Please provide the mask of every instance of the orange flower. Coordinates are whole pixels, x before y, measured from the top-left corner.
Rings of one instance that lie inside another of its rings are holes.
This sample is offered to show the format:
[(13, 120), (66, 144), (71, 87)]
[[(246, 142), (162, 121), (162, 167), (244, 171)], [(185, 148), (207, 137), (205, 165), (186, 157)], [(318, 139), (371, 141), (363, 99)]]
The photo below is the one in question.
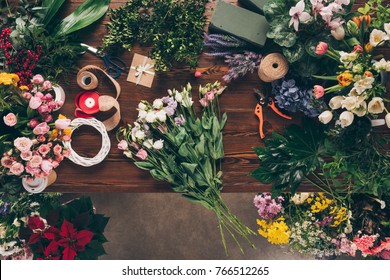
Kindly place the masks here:
[(359, 28), (360, 26), (363, 21), (365, 22), (365, 26), (369, 26), (369, 25), (371, 21), (371, 17), (368, 15), (364, 15), (357, 17), (357, 16), (352, 18), (352, 20), (356, 23)]
[(339, 83), (339, 85), (344, 86), (348, 86), (352, 83), (353, 75), (347, 70), (346, 70), (337, 77), (337, 79)]
[(27, 91), (30, 89), (28, 87), (23, 85), (23, 86), (18, 87), (21, 88), (19, 89), (23, 91)]
[(369, 77), (374, 77), (373, 73), (369, 71), (365, 71), (364, 74), (364, 76)]
[(53, 131), (51, 133), (49, 140), (53, 140), (57, 138), (59, 133), (58, 129), (53, 129)]
[(72, 131), (72, 129), (70, 127), (65, 129), (64, 128), (63, 133), (65, 135), (71, 135)]
[(364, 48), (367, 53), (371, 53), (373, 48), (371, 44), (372, 43), (367, 42), (369, 43), (365, 44)]

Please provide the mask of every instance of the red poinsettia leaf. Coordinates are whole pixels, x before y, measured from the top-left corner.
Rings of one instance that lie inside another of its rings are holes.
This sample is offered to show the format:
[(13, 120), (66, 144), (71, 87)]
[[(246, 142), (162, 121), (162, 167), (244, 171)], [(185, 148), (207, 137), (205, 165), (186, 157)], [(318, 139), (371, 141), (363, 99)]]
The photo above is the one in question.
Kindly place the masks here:
[(64, 247), (68, 247), (69, 245), (69, 240), (68, 238), (64, 238), (57, 241), (57, 243), (58, 245)]
[(28, 243), (28, 244), (32, 245), (30, 244), (36, 244), (41, 238), (41, 237), (40, 233), (33, 233), (30, 237)]
[(63, 260), (74, 260), (74, 259), (77, 254), (76, 251), (71, 247), (70, 246), (66, 247), (63, 251)]
[(75, 239), (77, 235), (77, 231), (72, 224), (65, 219), (64, 219), (63, 223), (61, 227), (61, 231), (60, 235), (63, 237), (68, 237), (72, 239)]
[(60, 235), (60, 230), (56, 228), (52, 227), (48, 228), (44, 233), (43, 236), (48, 239), (51, 240), (57, 240), (62, 237)]
[(28, 220), (28, 225), (31, 230), (34, 230), (38, 229), (43, 230), (45, 229), (45, 225), (43, 221), (40, 217), (30, 217)]
[(44, 255), (47, 257), (50, 257), (59, 256), (59, 250), (57, 242), (53, 240), (50, 243), (44, 251)]
[(86, 230), (81, 230), (77, 235), (77, 239), (76, 243), (78, 248), (79, 248), (79, 251), (83, 251), (85, 247), (92, 239), (94, 234), (90, 231)]

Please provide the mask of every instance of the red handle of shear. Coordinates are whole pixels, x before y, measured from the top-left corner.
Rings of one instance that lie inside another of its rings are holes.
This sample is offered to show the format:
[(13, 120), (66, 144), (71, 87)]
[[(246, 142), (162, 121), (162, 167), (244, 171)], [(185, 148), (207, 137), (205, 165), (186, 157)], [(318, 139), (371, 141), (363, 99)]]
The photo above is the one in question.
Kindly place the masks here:
[(293, 118), (291, 117), (286, 115), (279, 111), (279, 110), (275, 105), (274, 101), (272, 99), (269, 104), (269, 108), (270, 106), (271, 108), (275, 113), (284, 118), (290, 120)]
[(255, 114), (259, 119), (259, 134), (261, 139), (264, 139), (265, 137), (265, 135), (263, 131), (263, 126), (264, 122), (263, 115), (263, 110), (261, 105), (259, 104), (257, 104), (255, 110)]

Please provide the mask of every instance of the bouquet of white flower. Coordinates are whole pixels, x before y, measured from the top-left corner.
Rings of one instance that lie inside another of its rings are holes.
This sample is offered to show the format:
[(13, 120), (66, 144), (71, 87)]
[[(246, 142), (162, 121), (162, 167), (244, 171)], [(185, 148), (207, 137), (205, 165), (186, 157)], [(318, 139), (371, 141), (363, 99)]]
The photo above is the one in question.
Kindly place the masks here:
[(205, 207), (215, 212), (219, 221), (219, 227), (224, 247), (227, 252), (224, 234), (224, 229), (228, 232), (243, 251), (235, 235), (238, 234), (242, 236), (253, 246), (248, 237), (255, 233), (240, 222), (230, 211), (222, 199), (220, 193), (222, 189), (222, 181), (221, 160), (224, 156), (222, 137), (222, 130), (227, 120), (226, 112), (220, 119), (218, 97), (226, 89), (216, 82), (199, 88), (200, 100), (203, 109), (201, 118), (196, 117), (192, 97), (190, 83), (180, 91), (174, 89), (168, 90), (169, 96), (154, 100), (152, 104), (146, 101), (140, 102), (138, 106), (138, 118), (134, 125), (119, 130), (117, 134), (118, 146), (128, 158), (132, 159), (137, 167), (150, 172), (155, 179), (169, 182), (175, 192), (182, 193), (184, 197), (193, 202), (199, 203)]

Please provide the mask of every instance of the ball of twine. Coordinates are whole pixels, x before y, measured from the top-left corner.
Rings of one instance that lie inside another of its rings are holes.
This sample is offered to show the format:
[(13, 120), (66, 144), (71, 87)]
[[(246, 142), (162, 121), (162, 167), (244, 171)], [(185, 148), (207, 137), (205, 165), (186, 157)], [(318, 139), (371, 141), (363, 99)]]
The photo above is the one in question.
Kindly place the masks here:
[(75, 118), (71, 123), (72, 131), (73, 131), (83, 125), (91, 126), (97, 130), (102, 136), (102, 145), (100, 150), (96, 156), (92, 158), (83, 157), (77, 154), (72, 148), (70, 140), (67, 142), (63, 141), (64, 147), (70, 150), (70, 154), (69, 159), (76, 164), (81, 166), (88, 167), (98, 164), (104, 160), (108, 154), (111, 148), (111, 144), (106, 128), (103, 123), (98, 120), (94, 118), (87, 119), (81, 118)]
[(272, 53), (267, 55), (262, 59), (262, 60), (259, 67), (258, 74), (261, 80), (265, 82), (271, 82), (282, 78), (287, 74), (289, 67), (288, 61), (285, 58), (282, 54), (278, 53)]

